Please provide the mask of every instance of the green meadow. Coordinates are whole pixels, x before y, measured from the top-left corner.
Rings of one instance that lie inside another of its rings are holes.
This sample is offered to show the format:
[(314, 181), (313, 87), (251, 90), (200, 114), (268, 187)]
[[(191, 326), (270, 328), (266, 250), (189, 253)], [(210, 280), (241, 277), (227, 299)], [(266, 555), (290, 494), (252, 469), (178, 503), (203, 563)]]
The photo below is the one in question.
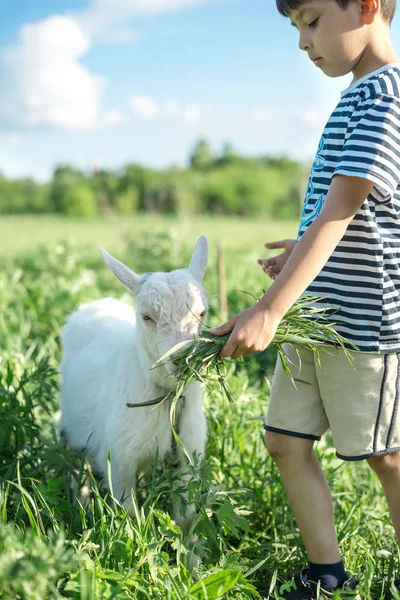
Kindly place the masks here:
[[(270, 383), (276, 357), (272, 347), (262, 354), (228, 366), (227, 380), (236, 400), (229, 404), (216, 383), (203, 392), (209, 430), (207, 455), (202, 464), (189, 465), (189, 500), (197, 504), (197, 516), (193, 527), (199, 538), (194, 549), (202, 561), (195, 578), (188, 566), (189, 544), (171, 517), (173, 504), (186, 502), (174, 474), (167, 464), (155, 465), (152, 472), (142, 475), (132, 502), (136, 517), (132, 518), (85, 466), (84, 455), (66, 450), (58, 437), (59, 397), (60, 330), (68, 314), (84, 302), (108, 296), (129, 298), (127, 293), (106, 268), (97, 249), (101, 245), (138, 273), (187, 267), (198, 235), (205, 234), (210, 240), (210, 260), (204, 283), (210, 300), (209, 326), (221, 324), (217, 246), (224, 248), (228, 307), (230, 316), (254, 302), (248, 294), (260, 295), (269, 284), (255, 260), (266, 255), (262, 243), (296, 235), (297, 223), (221, 217), (171, 218), (150, 215), (77, 220), (45, 216), (0, 218), (0, 598), (5, 600), (96, 599), (203, 600), (256, 598), (259, 585), (271, 590), (271, 598), (278, 598), (280, 586), (306, 563), (306, 556), (276, 468), (264, 449), (262, 424), (268, 405)], [(315, 446), (332, 490), (338, 534), (346, 568), (359, 578), (361, 599), (383, 599), (387, 597), (392, 579), (399, 576), (399, 553), (383, 494), (374, 474), (365, 463), (344, 463), (337, 459), (329, 435)], [(71, 484), (80, 485), (89, 478), (91, 499), (86, 507), (75, 500)]]
[(202, 215), (187, 217), (179, 217), (156, 214), (141, 214), (133, 216), (119, 216), (101, 217), (94, 219), (70, 218), (50, 215), (0, 216), (0, 260), (8, 256), (12, 257), (29, 253), (40, 244), (57, 244), (62, 240), (71, 240), (96, 250), (99, 245), (108, 246), (116, 251), (125, 249), (127, 241), (144, 233), (168, 233), (189, 241), (203, 234), (208, 237), (211, 247), (221, 244), (228, 249), (240, 249), (247, 253), (252, 251), (262, 256), (264, 242), (287, 237), (295, 237), (297, 233), (297, 221), (277, 221), (259, 218), (251, 220), (238, 217), (209, 217)]

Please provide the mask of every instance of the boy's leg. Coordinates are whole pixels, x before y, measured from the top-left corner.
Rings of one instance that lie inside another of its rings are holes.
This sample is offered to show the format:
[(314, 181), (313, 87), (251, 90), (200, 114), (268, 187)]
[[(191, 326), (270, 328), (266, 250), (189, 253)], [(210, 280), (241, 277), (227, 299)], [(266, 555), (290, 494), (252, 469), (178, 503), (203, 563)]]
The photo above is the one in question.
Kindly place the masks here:
[(394, 453), (368, 459), (368, 463), (377, 475), (384, 490), (389, 507), (391, 517), (399, 545), (400, 545), (400, 452)]
[(310, 562), (320, 564), (333, 564), (339, 562), (341, 558), (333, 518), (333, 505), (329, 487), (320, 465), (313, 451), (313, 440), (294, 437), (272, 432), (266, 431), (265, 439), (267, 450), (278, 466), (288, 498), (302, 537)]
[(329, 427), (317, 380), (315, 358), (312, 351), (304, 347), (285, 346), (285, 351), (291, 366), (296, 385), (286, 376), (279, 358), (274, 373), (267, 418), (265, 424), (267, 449), (280, 470), (284, 486), (302, 536), (310, 564), (296, 576), (294, 581), (284, 585), (295, 586), (294, 590), (285, 590), (282, 596), (289, 600), (314, 597), (315, 589), (320, 585), (322, 589), (328, 592), (340, 588), (354, 590), (356, 581), (348, 577), (341, 560), (333, 518), (333, 503), (327, 482), (313, 450), (313, 445)]
[(400, 399), (399, 378), (400, 370), (400, 353), (382, 354), (353, 352), (354, 370), (349, 364), (347, 358), (341, 350), (335, 355), (321, 354), (321, 367), (317, 369), (318, 382), (324, 402), (324, 407), (331, 426), (332, 433), (338, 456), (344, 460), (353, 461), (366, 459), (377, 474), (385, 492), (397, 538), (400, 545)]

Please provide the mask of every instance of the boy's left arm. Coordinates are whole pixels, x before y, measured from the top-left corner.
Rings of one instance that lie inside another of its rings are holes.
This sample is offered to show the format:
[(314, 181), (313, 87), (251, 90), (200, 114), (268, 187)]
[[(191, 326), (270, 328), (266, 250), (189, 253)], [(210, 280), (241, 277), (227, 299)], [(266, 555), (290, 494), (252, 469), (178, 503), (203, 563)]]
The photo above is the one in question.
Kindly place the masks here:
[(221, 326), (209, 331), (217, 335), (231, 334), (221, 353), (222, 356), (235, 358), (264, 350), (271, 343), (281, 319), (321, 271), (345, 233), (348, 226), (374, 186), (373, 182), (363, 178), (337, 175), (333, 179), (321, 212), (300, 239), (283, 269), (277, 278), (257, 304), (237, 315)]

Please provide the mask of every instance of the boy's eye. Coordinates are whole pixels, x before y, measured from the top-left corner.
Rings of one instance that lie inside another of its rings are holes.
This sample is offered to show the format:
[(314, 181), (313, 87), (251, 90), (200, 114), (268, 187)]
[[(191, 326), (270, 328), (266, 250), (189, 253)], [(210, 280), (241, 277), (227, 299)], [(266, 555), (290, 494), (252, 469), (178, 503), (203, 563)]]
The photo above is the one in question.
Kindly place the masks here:
[(319, 17), (318, 17), (308, 24), (308, 27), (313, 28), (314, 28), (318, 25), (319, 19)]

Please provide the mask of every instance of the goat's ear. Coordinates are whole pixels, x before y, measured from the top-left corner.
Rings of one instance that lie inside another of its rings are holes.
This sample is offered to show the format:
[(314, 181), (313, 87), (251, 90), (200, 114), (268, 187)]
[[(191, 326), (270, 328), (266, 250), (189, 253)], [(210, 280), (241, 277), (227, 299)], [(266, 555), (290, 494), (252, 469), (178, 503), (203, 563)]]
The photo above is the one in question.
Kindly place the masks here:
[(189, 267), (189, 271), (196, 280), (200, 283), (202, 283), (208, 261), (208, 242), (206, 236), (201, 236), (198, 240)]
[(135, 295), (136, 295), (139, 289), (141, 277), (135, 273), (120, 261), (116, 259), (107, 252), (102, 248), (98, 248), (101, 254), (106, 265), (110, 270), (125, 287)]

